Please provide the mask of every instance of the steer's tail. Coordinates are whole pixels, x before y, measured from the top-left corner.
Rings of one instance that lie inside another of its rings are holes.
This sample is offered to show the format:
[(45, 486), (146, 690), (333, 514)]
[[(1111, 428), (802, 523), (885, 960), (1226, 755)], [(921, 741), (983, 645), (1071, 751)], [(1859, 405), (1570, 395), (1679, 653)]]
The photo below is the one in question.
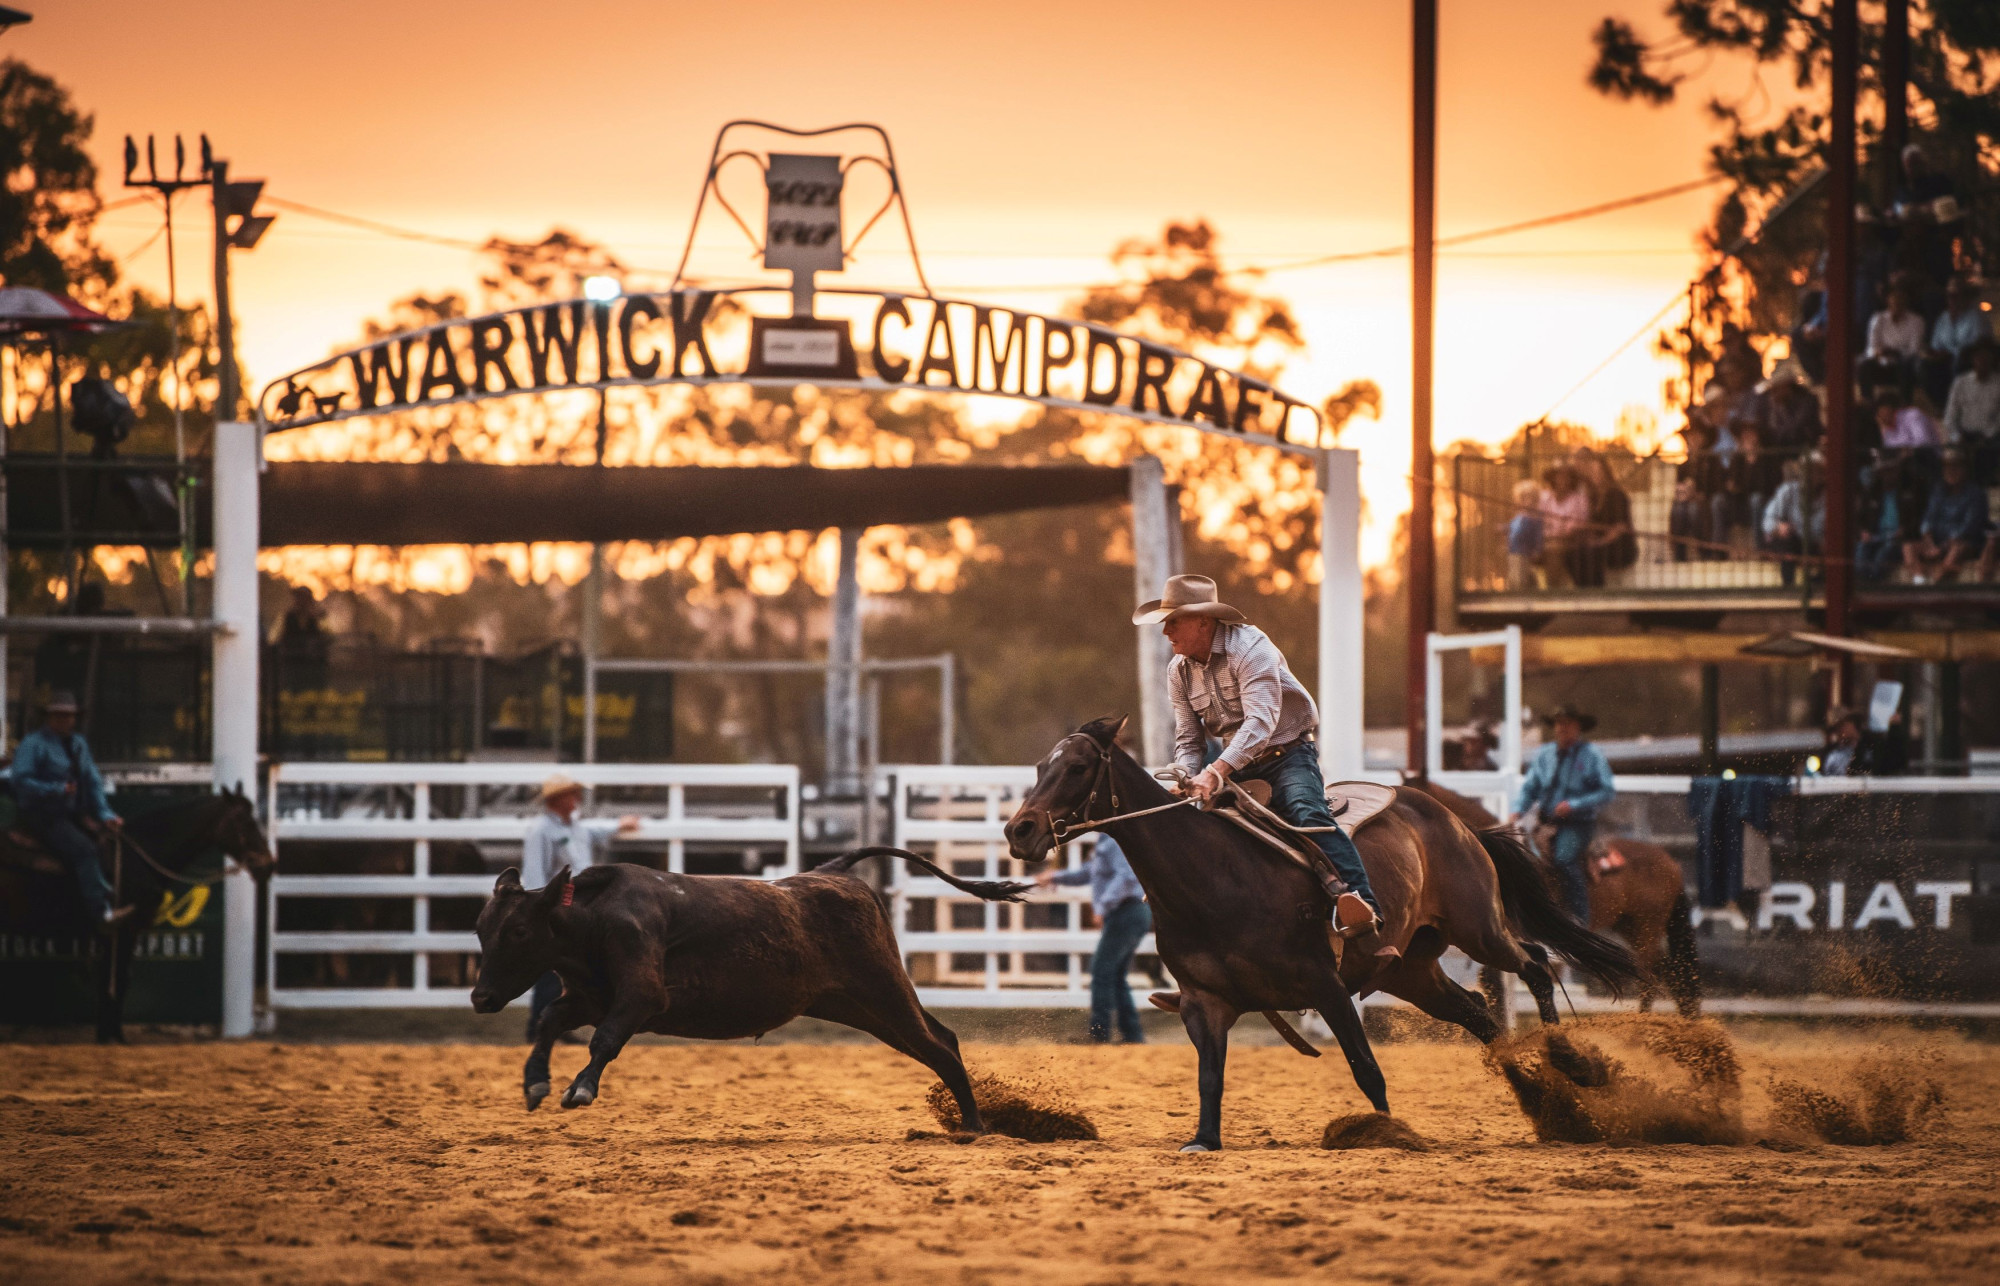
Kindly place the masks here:
[(1479, 842), (1494, 864), (1507, 917), (1528, 939), (1548, 947), (1602, 981), (1617, 996), (1625, 984), (1639, 982), (1639, 969), (1630, 952), (1618, 942), (1595, 932), (1577, 920), (1557, 899), (1548, 866), (1528, 848), (1517, 828), (1499, 827), (1476, 831)]
[(876, 845), (852, 850), (814, 868), (815, 872), (846, 873), (860, 861), (875, 857), (899, 858), (967, 894), (989, 901), (1022, 901), (1021, 895), (1035, 887), (1032, 883), (1013, 881), (991, 881), (962, 879), (948, 872), (916, 853), (892, 846)]

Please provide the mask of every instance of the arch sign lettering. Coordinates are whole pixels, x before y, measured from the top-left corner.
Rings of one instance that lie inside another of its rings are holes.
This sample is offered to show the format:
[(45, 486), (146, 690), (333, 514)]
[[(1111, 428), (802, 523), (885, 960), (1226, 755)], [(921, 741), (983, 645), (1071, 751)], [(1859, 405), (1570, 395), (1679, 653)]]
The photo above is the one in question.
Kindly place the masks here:
[(692, 290), (540, 305), (445, 323), (383, 339), (287, 375), (264, 388), (259, 412), (272, 431), (355, 417), (537, 392), (658, 384), (775, 383), (878, 390), (908, 389), (997, 395), (1086, 411), (1108, 412), (1296, 447), (1322, 446), (1318, 409), (1259, 380), (1171, 348), (1094, 325), (959, 300), (859, 290), (818, 290), (817, 299), (855, 317), (749, 315), (746, 337), (742, 315), (766, 297), (789, 294), (780, 286), (724, 291)]
[[(749, 233), (716, 182), (728, 162), (745, 159), (762, 169), (767, 218), (761, 251), (765, 268), (791, 272), (791, 284), (718, 289), (690, 288), (534, 305), (389, 336), (290, 373), (267, 385), (259, 399), (259, 417), (272, 432), (350, 418), (537, 393), (647, 385), (740, 383), (994, 395), (1083, 411), (1106, 412), (1294, 449), (1328, 447), (1319, 410), (1257, 378), (1173, 348), (1089, 323), (936, 296), (924, 277), (887, 134), (868, 124), (799, 132), (758, 122), (731, 122), (718, 135), (688, 241), (690, 249), (710, 195)], [(840, 270), (892, 204), (901, 210), (921, 293), (817, 287), (816, 273)], [(723, 150), (730, 132), (752, 127), (798, 137), (864, 130), (880, 139), (882, 155), (826, 156)], [(874, 164), (888, 177), (888, 197), (852, 242), (843, 244), (842, 199), (852, 170)], [(685, 279), (686, 252), (673, 287)]]

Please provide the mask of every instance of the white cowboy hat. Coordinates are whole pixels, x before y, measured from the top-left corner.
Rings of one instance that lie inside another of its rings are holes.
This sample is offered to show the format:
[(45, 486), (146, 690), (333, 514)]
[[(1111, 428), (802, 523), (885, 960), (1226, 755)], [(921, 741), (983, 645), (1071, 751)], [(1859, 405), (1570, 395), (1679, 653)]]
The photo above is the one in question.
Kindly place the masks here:
[(547, 778), (542, 784), (538, 798), (543, 803), (565, 794), (573, 793), (582, 794), (585, 789), (583, 784), (563, 773), (556, 773)]
[(1133, 623), (1141, 625), (1156, 624), (1179, 616), (1198, 616), (1211, 617), (1226, 623), (1247, 623), (1247, 618), (1237, 609), (1219, 601), (1215, 582), (1204, 575), (1178, 575), (1169, 578), (1161, 598), (1143, 603), (1133, 615)]

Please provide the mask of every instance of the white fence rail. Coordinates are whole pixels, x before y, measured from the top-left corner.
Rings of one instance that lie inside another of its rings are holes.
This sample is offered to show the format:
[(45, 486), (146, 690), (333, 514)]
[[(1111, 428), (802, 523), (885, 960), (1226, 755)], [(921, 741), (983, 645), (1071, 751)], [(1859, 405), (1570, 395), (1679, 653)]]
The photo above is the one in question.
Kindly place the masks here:
[[(532, 790), (554, 767), (547, 764), (306, 764), (276, 765), (270, 777), (270, 836), (282, 864), (270, 883), (269, 1004), (272, 1009), (455, 1007), (464, 1003), (463, 980), (433, 980), (430, 956), (461, 957), (478, 952), (477, 938), (463, 927), (433, 929), (431, 899), (484, 899), (501, 860), (485, 850), (518, 844), (532, 813)], [(1036, 893), (1027, 904), (985, 904), (899, 863), (888, 863), (887, 890), (899, 943), (923, 1004), (943, 1008), (1087, 1008), (1088, 964), (1100, 932), (1089, 924), (1087, 887), (1062, 887)], [(632, 845), (665, 849), (669, 869), (685, 870), (689, 847), (783, 856), (761, 872), (777, 877), (800, 869), (799, 773), (793, 766), (569, 765), (564, 770), (594, 790), (656, 792), (657, 803), (606, 805), (598, 813), (636, 813), (643, 819)], [(988, 879), (1021, 878), (1029, 873), (1008, 857), (1002, 828), (1035, 778), (1033, 767), (896, 766), (879, 769), (878, 787), (889, 791), (890, 842), (926, 853), (956, 875)], [(334, 844), (408, 844), (409, 858), (393, 873), (284, 874), (283, 848), (306, 841)], [(409, 905), (394, 929), (326, 930), (287, 927), (284, 911), (308, 899), (388, 899)], [(309, 956), (407, 957), (409, 965), (390, 986), (287, 982), (286, 958)], [(1803, 795), (1994, 793), (1991, 778), (1803, 778), (1795, 786)], [(1513, 773), (1436, 773), (1441, 784), (1478, 799), (1498, 816), (1508, 816), (1519, 779)], [(1861, 1012), (1848, 1002), (1819, 997), (1713, 1000), (1714, 1012), (1814, 1014)], [(478, 874), (433, 872), (432, 845), (455, 841), (479, 846), (485, 859)], [(1616, 786), (1625, 795), (1684, 795), (1692, 783), (1685, 775), (1619, 775)], [(1983, 1013), (1994, 1006), (1887, 1004), (1895, 1013)], [(1067, 844), (1060, 865), (1071, 870), (1087, 859), (1091, 838)], [(438, 815), (433, 792), (450, 787), (455, 816)], [(1453, 973), (1470, 983), (1470, 963), (1452, 954)], [(337, 807), (314, 809), (315, 787)], [(1157, 948), (1148, 934), (1137, 954), (1152, 957)], [(1377, 995), (1366, 1003), (1401, 1004)]]
[[(901, 863), (894, 863), (887, 886), (899, 942), (923, 1003), (935, 1007), (1088, 1008), (1090, 984), (1084, 960), (1095, 950), (1100, 930), (1082, 927), (1090, 901), (1087, 887), (1058, 887), (1034, 894), (1027, 904), (992, 904), (970, 898), (934, 877), (913, 874)], [(1008, 858), (1002, 828), (1035, 778), (1033, 767), (900, 766), (880, 770), (892, 789), (892, 843), (931, 855), (939, 865), (965, 878), (1020, 878), (1026, 872)], [(1061, 865), (1072, 870), (1088, 856), (1089, 838), (1069, 842)], [(1060, 925), (1027, 927), (1029, 917), (1060, 919)], [(1141, 956), (1155, 953), (1150, 933), (1136, 949)], [(936, 927), (911, 929), (913, 910)]]
[[(432, 986), (429, 956), (478, 953), (478, 938), (470, 931), (431, 928), (432, 898), (486, 898), (493, 885), (492, 872), (442, 874), (432, 872), (432, 844), (451, 841), (484, 846), (518, 845), (533, 814), (535, 788), (558, 767), (591, 790), (664, 792), (664, 802), (620, 804), (615, 811), (639, 816), (639, 829), (622, 842), (666, 848), (669, 870), (685, 870), (688, 846), (742, 847), (747, 854), (781, 850), (782, 862), (761, 868), (768, 878), (798, 871), (798, 769), (789, 765), (580, 765), (465, 763), (315, 763), (274, 764), (268, 786), (269, 837), (280, 864), (269, 884), (268, 1003), (272, 1009), (456, 1007), (465, 1004), (465, 985)], [(409, 869), (395, 873), (284, 874), (284, 846), (302, 842), (410, 845)], [(284, 929), (286, 907), (304, 898), (407, 901), (409, 928), (359, 931)], [(283, 958), (305, 955), (409, 957), (408, 986), (287, 985)], [(439, 816), (433, 808), (433, 792), (441, 787), (462, 791), (461, 816)], [(306, 787), (322, 787), (334, 813), (308, 802)], [(689, 790), (713, 797), (690, 806)]]

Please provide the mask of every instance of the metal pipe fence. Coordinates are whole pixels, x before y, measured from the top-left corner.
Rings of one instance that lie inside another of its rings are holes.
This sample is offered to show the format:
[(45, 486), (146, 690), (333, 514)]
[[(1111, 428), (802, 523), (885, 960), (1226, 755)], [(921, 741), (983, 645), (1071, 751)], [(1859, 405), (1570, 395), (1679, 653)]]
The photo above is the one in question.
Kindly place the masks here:
[(270, 1009), (457, 1007), (474, 979), (479, 943), (471, 928), (500, 868), (515, 861), (543, 779), (558, 768), (588, 787), (587, 813), (635, 813), (639, 830), (619, 842), (627, 852), (649, 850), (664, 868), (780, 877), (799, 870), (799, 773), (792, 765), (641, 765), (289, 763), (272, 766), (268, 787), (269, 838), (280, 863), (268, 889), (267, 997)]

